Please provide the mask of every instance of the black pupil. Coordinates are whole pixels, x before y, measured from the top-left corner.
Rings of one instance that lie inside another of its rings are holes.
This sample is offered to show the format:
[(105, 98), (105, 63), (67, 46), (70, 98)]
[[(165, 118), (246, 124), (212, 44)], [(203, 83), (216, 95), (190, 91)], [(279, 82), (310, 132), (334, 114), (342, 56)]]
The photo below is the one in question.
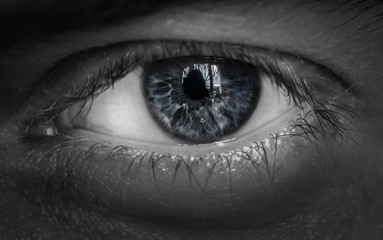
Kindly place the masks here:
[(189, 97), (194, 100), (200, 100), (205, 98), (209, 98), (209, 92), (205, 84), (205, 80), (201, 71), (197, 70), (193, 70), (188, 73), (188, 75), (183, 80), (183, 89), (185, 94)]

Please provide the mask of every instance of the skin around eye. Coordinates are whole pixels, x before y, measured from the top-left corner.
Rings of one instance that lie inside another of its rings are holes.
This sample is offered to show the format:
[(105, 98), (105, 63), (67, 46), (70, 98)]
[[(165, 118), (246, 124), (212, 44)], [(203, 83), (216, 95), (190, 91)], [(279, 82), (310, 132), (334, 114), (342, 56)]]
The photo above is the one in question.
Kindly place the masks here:
[[(282, 78), (259, 71), (262, 82), (262, 91), (258, 105), (248, 122), (248, 127), (241, 128), (234, 140), (217, 142), (209, 144), (181, 144), (167, 135), (156, 125), (147, 108), (142, 90), (142, 69), (136, 66), (127, 72), (118, 65), (112, 65), (111, 69), (116, 69), (125, 74), (120, 80), (113, 82), (113, 87), (106, 88), (101, 91), (95, 90), (92, 101), (81, 101), (67, 107), (61, 114), (58, 122), (70, 129), (63, 134), (51, 137), (48, 142), (43, 141), (31, 155), (39, 158), (38, 163), (30, 162), (37, 170), (33, 179), (44, 179), (47, 171), (63, 177), (60, 181), (70, 182), (65, 190), (75, 196), (79, 203), (85, 205), (92, 204), (91, 208), (144, 220), (171, 224), (180, 227), (202, 227), (213, 228), (217, 227), (246, 228), (256, 225), (263, 226), (289, 216), (291, 212), (283, 210), (302, 197), (305, 193), (319, 185), (332, 165), (334, 147), (338, 146), (336, 137), (339, 133), (336, 128), (342, 126), (332, 125), (328, 119), (337, 119), (349, 113), (344, 109), (332, 103), (323, 102), (316, 98), (309, 98), (314, 81), (318, 87), (314, 89), (319, 97), (326, 84), (317, 84), (320, 75), (318, 68), (302, 65), (302, 61), (283, 61), (284, 65), (295, 63), (300, 65), (289, 69), (291, 79)], [(98, 73), (107, 79), (117, 75), (115, 71), (110, 71)], [(57, 93), (57, 87), (68, 96), (68, 92), (63, 86), (61, 82), (53, 86)], [(161, 138), (161, 144), (153, 142), (154, 130)], [(44, 87), (45, 96), (57, 96)], [(138, 129), (146, 129), (147, 143), (142, 137), (143, 133)], [(131, 126), (123, 123), (136, 117)], [(305, 95), (308, 103), (299, 102)], [(308, 82), (299, 82), (303, 75)], [(104, 50), (102, 56), (95, 56), (103, 60), (105, 56)], [(333, 90), (339, 88), (334, 81)], [(287, 81), (284, 86), (277, 81)], [(83, 73), (90, 76), (80, 65)], [(321, 81), (330, 81), (330, 77)], [(35, 99), (41, 102), (41, 96)], [(80, 66), (71, 59), (75, 66)], [(287, 92), (282, 92), (285, 85)], [(60, 102), (58, 97), (54, 102)], [(273, 65), (269, 65), (270, 72)], [(85, 91), (76, 89), (81, 93)], [(81, 53), (83, 60), (85, 55)], [(85, 61), (85, 65), (91, 65)], [(69, 180), (65, 176), (71, 176)]]

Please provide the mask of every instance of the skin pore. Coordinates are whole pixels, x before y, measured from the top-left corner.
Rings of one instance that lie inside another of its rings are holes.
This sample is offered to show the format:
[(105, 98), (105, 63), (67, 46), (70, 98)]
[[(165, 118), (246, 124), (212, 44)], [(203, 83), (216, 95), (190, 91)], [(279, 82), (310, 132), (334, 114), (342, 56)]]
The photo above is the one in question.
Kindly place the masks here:
[[(57, 10), (59, 16), (64, 15), (64, 10), (42, 1), (29, 12), (30, 23), (26, 24), (19, 20), (12, 31), (12, 23), (3, 27), (10, 32), (2, 41), (0, 63), (0, 213), (0, 237), (6, 239), (246, 239), (379, 239), (383, 233), (383, 193), (380, 189), (383, 178), (383, 152), (382, 148), (383, 118), (382, 68), (383, 58), (382, 4), (373, 2), (343, 1), (330, 2), (272, 1), (225, 1), (221, 3), (201, 1), (191, 3), (167, 4), (144, 0), (137, 6), (132, 3), (117, 7), (94, 7), (87, 13), (84, 22), (77, 18), (86, 7), (96, 5), (95, 1), (85, 1), (80, 6), (70, 5), (74, 20), (47, 23)], [(27, 193), (28, 189), (21, 182), (25, 181), (25, 172), (20, 171), (16, 166), (26, 158), (19, 140), (20, 127), (11, 121), (28, 96), (29, 91), (45, 72), (66, 56), (91, 47), (132, 40), (154, 40), (158, 39), (189, 40), (234, 43), (261, 47), (303, 56), (326, 66), (350, 83), (354, 88), (357, 96), (356, 111), (359, 117), (351, 130), (353, 140), (340, 146), (336, 154), (336, 168), (321, 187), (310, 194), (304, 207), (297, 214), (276, 222), (266, 227), (255, 226), (244, 230), (209, 229), (199, 230), (161, 225), (126, 217), (116, 216), (108, 212), (93, 211), (74, 202), (61, 206), (62, 202), (49, 200), (49, 196), (39, 202)], [(0, 15), (9, 20), (23, 7), (24, 1), (12, 4), (8, 1), (0, 1), (3, 6)], [(41, 12), (50, 12), (38, 21), (36, 16)], [(103, 9), (103, 14), (96, 14)]]

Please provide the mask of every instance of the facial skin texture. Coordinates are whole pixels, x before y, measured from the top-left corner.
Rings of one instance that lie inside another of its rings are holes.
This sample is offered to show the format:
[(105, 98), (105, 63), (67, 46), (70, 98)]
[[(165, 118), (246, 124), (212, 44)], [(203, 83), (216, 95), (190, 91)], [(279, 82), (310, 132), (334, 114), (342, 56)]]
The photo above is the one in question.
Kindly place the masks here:
[[(138, 16), (126, 3), (127, 15), (122, 19), (124, 11), (116, 9), (116, 19), (112, 18), (107, 24), (101, 21), (103, 15), (91, 12), (87, 12), (88, 20), (62, 27), (66, 20), (62, 20), (61, 27), (46, 23), (44, 19), (26, 24), (19, 20), (13, 31), (2, 40), (0, 59), (0, 239), (292, 239), (380, 239), (383, 234), (383, 194), (381, 190), (383, 179), (383, 151), (382, 147), (383, 121), (383, 67), (383, 7), (382, 3), (345, 1), (321, 3), (286, 1), (257, 2), (253, 1), (227, 1), (219, 3), (197, 1), (191, 4), (167, 4), (141, 3)], [(248, 44), (303, 55), (328, 67), (355, 86), (358, 95), (357, 112), (359, 116), (352, 133), (355, 142), (351, 151), (345, 147), (339, 148), (336, 169), (324, 186), (310, 196), (309, 204), (299, 214), (267, 227), (256, 227), (240, 231), (219, 230), (203, 231), (173, 228), (127, 218), (117, 217), (111, 214), (94, 212), (76, 205), (68, 205), (64, 211), (57, 211), (59, 202), (50, 202), (42, 207), (23, 195), (23, 186), (17, 184), (19, 178), (23, 178), (13, 166), (25, 157), (19, 148), (12, 148), (18, 140), (20, 130), (9, 122), (19, 106), (23, 104), (28, 92), (44, 72), (65, 56), (83, 49), (115, 42), (143, 39), (181, 39)], [(32, 6), (21, 1), (0, 1), (1, 17), (8, 19), (24, 7), (32, 13), (54, 6), (43, 2)], [(84, 10), (86, 6), (94, 3), (85, 1), (78, 7)], [(12, 29), (12, 22), (8, 22), (9, 26), (3, 26), (3, 31)], [(52, 8), (49, 17), (61, 8)], [(70, 11), (75, 11), (77, 6), (73, 3)], [(18, 32), (17, 29), (34, 29)], [(114, 14), (111, 9), (106, 15)], [(40, 31), (39, 25), (46, 28)]]

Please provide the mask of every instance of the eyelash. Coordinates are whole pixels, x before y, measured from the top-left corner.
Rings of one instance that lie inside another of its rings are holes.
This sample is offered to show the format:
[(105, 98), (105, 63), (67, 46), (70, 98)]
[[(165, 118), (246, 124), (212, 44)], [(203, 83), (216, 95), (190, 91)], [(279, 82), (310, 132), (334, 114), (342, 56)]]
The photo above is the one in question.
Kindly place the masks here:
[[(216, 45), (214, 55), (226, 57), (228, 56), (240, 61), (244, 61), (258, 68), (260, 68), (269, 75), (274, 77), (276, 86), (285, 90), (289, 99), (293, 101), (295, 105), (302, 108), (302, 103), (307, 102), (313, 109), (313, 113), (321, 123), (322, 133), (326, 130), (340, 134), (340, 136), (347, 135), (347, 129), (343, 128), (342, 122), (352, 123), (351, 118), (357, 116), (354, 110), (354, 103), (341, 106), (324, 99), (315, 98), (315, 87), (310, 84), (303, 78), (296, 75), (288, 68), (281, 66), (282, 60), (285, 54), (273, 51), (266, 51), (269, 56), (264, 55), (265, 49), (255, 49), (261, 52), (258, 56), (252, 56), (254, 53), (241, 46), (237, 45), (232, 48), (237, 51), (228, 53), (224, 51), (225, 44)], [(149, 60), (145, 60), (134, 51), (118, 61), (110, 61), (108, 65), (101, 66), (96, 73), (87, 79), (83, 88), (74, 96), (58, 96), (52, 95), (49, 88), (43, 83), (40, 89), (46, 96), (54, 99), (54, 103), (47, 108), (39, 111), (31, 122), (34, 123), (47, 119), (52, 120), (62, 111), (75, 103), (82, 102), (84, 106), (90, 98), (91, 104), (95, 97), (110, 88), (114, 86), (114, 82), (119, 80), (138, 66), (145, 66), (147, 62), (158, 60), (164, 58), (163, 56), (152, 56)], [(352, 86), (350, 86), (343, 80), (337, 76), (327, 68), (301, 57), (293, 56), (309, 64), (318, 71), (322, 72), (327, 76), (345, 89), (342, 95), (352, 95)], [(182, 41), (177, 42), (179, 48), (187, 49), (188, 55), (193, 56), (203, 56), (201, 48), (201, 44), (214, 44), (208, 43)], [(165, 57), (177, 57), (177, 54), (172, 53), (174, 42), (170, 41), (154, 42), (162, 47)], [(338, 109), (346, 112), (352, 117), (349, 118), (333, 109)], [(146, 49), (141, 52), (146, 54)]]
[[(279, 133), (270, 134), (271, 136), (267, 141), (274, 141), (274, 152), (276, 152), (279, 140), (286, 137), (302, 137), (315, 143), (318, 134), (323, 135), (327, 133), (338, 137), (340, 143), (352, 139), (347, 126), (352, 125), (353, 118), (357, 117), (353, 103), (336, 104), (326, 99), (321, 99), (316, 97), (315, 87), (303, 78), (291, 73), (289, 68), (283, 67), (281, 63), (286, 54), (257, 48), (261, 53), (257, 56), (242, 46), (234, 46), (236, 51), (229, 54), (223, 50), (226, 44), (215, 44), (216, 49), (223, 45), (222, 51), (212, 53), (218, 56), (229, 57), (252, 64), (275, 78), (276, 86), (286, 91), (290, 100), (300, 108), (305, 101), (313, 109), (305, 115), (292, 120), (288, 126), (289, 134)], [(40, 125), (53, 121), (60, 112), (74, 104), (80, 102), (92, 101), (99, 94), (112, 87), (114, 83), (126, 75), (137, 66), (144, 66), (148, 62), (158, 60), (163, 56), (152, 56), (148, 61), (134, 52), (118, 61), (111, 61), (106, 65), (99, 68), (97, 72), (87, 79), (85, 84), (76, 95), (59, 97), (50, 91), (49, 87), (43, 82), (40, 89), (44, 96), (53, 99), (54, 104), (38, 112), (31, 122), (27, 127), (30, 133)], [(81, 161), (86, 161), (86, 157), (71, 159), (70, 154), (72, 150), (65, 150), (67, 145), (74, 146), (85, 140), (67, 139), (58, 144), (38, 157), (38, 162), (48, 159), (61, 163)], [(109, 149), (105, 160), (116, 155), (130, 156), (133, 150), (124, 146), (111, 147), (97, 142), (80, 155), (85, 156), (92, 155), (92, 153)], [(346, 89), (334, 98), (352, 95), (352, 88), (325, 67), (296, 56), (286, 55), (294, 59), (299, 59), (319, 71), (323, 72), (331, 79)], [(267, 151), (265, 147), (265, 141), (259, 141), (247, 149), (250, 151), (235, 151), (237, 156), (247, 159), (253, 164), (257, 164), (248, 152), (257, 152), (267, 165)], [(165, 157), (179, 158), (180, 162), (185, 164), (189, 172), (193, 176), (193, 160), (191, 167), (186, 156), (159, 155), (155, 153), (146, 152), (139, 156), (141, 162), (146, 157), (150, 158), (149, 164), (155, 164), (155, 158), (159, 159)], [(183, 48), (188, 49), (188, 53), (192, 56), (204, 56), (199, 46), (212, 43), (186, 42), (176, 42)], [(178, 57), (171, 53), (174, 47), (171, 41), (155, 42), (162, 46), (164, 55), (168, 57)], [(319, 129), (305, 120), (310, 116), (314, 116), (319, 121)], [(36, 144), (36, 139), (32, 134), (26, 134), (25, 138), (27, 142)], [(42, 145), (51, 138), (47, 137), (39, 140), (37, 144)], [(66, 166), (64, 173), (74, 171), (72, 166), (69, 170)], [(218, 158), (225, 159), (225, 154), (219, 154)], [(294, 134), (294, 128), (303, 132)], [(56, 160), (61, 154), (65, 159)], [(69, 180), (65, 177), (57, 182)], [(81, 166), (80, 162), (73, 165)], [(178, 170), (175, 169), (175, 176)], [(200, 157), (197, 161), (204, 158)], [(215, 164), (210, 167), (214, 168)]]

